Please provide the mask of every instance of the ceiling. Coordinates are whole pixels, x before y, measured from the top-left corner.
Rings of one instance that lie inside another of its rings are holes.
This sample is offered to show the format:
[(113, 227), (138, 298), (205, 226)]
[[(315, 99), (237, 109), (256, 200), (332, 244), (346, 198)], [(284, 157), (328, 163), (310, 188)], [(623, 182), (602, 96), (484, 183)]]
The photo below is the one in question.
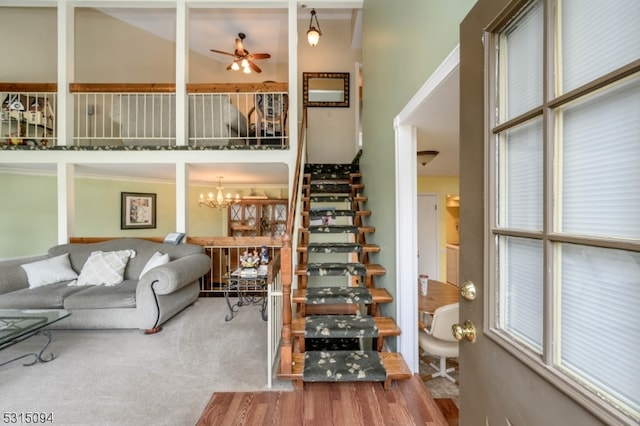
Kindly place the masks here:
[[(224, 64), (229, 62), (229, 56), (212, 53), (209, 49), (233, 51), (237, 34), (243, 31), (247, 36), (244, 46), (252, 52), (269, 52), (273, 57), (262, 61), (276, 61), (286, 63), (288, 59), (288, 30), (286, 9), (217, 9), (191, 8), (189, 16), (189, 48)], [(456, 71), (447, 76), (429, 96), (410, 116), (408, 123), (417, 128), (418, 150), (436, 150), (440, 153), (434, 160), (425, 166), (418, 165), (418, 175), (451, 176), (459, 174), (458, 146), (459, 106), (458, 72)], [(224, 181), (237, 186), (258, 182), (265, 184), (287, 184), (288, 172), (283, 164), (234, 164), (196, 165), (190, 166), (190, 179), (194, 182), (216, 182), (218, 176), (224, 176)], [(101, 11), (168, 40), (175, 40), (175, 12), (171, 9), (108, 8)], [(135, 179), (175, 180), (175, 166), (171, 164), (137, 164), (135, 169), (122, 164), (84, 164), (76, 166), (77, 175), (127, 177)], [(318, 9), (319, 23), (333, 19), (351, 19), (353, 10), (349, 9)], [(0, 169), (17, 169), (44, 170), (55, 173), (55, 167), (47, 165), (24, 165), (0, 164)], [(299, 19), (308, 20), (309, 9), (300, 9)]]

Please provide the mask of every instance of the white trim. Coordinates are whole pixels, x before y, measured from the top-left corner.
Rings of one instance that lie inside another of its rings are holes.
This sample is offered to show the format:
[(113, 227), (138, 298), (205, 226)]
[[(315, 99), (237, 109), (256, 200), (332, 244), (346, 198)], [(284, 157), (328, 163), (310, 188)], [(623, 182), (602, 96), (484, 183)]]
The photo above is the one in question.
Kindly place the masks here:
[(432, 94), (459, 67), (459, 46), (458, 44), (394, 119), (396, 165), (396, 279), (396, 317), (403, 332), (398, 339), (398, 349), (413, 372), (419, 372), (418, 343), (418, 312), (416, 296), (417, 270), (418, 264), (416, 255), (417, 245), (417, 172), (416, 159), (417, 141), (416, 130), (412, 125), (411, 116), (428, 101)]
[(417, 173), (416, 159), (417, 131), (414, 126), (397, 126), (395, 130), (396, 180), (396, 284), (396, 316), (399, 327), (403, 330), (398, 341), (398, 350), (414, 373), (418, 371), (418, 307), (416, 295), (417, 269), (417, 195), (417, 181), (415, 177)]

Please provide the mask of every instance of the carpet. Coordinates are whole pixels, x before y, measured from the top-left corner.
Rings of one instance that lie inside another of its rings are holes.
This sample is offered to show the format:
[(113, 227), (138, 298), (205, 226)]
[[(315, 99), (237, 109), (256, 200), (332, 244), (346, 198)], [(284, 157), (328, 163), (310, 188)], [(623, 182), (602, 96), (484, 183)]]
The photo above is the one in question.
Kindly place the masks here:
[[(56, 360), (24, 368), (19, 361), (0, 367), (0, 406), (3, 412), (34, 412), (51, 413), (54, 423), (67, 426), (80, 425), (194, 425), (214, 392), (267, 391), (267, 323), (260, 318), (260, 305), (243, 306), (230, 322), (224, 321), (228, 311), (224, 298), (200, 298), (192, 305), (167, 322), (160, 333), (146, 336), (140, 330), (106, 330), (102, 331), (52, 330), (53, 339), (45, 355), (52, 351), (56, 354)], [(41, 350), (44, 337), (37, 336), (0, 352), (0, 362), (28, 352)], [(273, 390), (293, 390), (291, 382), (274, 380)]]

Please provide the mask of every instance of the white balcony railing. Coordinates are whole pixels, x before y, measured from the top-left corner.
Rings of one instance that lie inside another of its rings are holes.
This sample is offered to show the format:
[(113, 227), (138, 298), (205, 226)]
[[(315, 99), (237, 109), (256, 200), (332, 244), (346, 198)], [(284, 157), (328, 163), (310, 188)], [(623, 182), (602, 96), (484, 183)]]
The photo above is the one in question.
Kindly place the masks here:
[[(157, 146), (177, 146), (176, 131), (176, 112), (175, 93), (74, 93), (75, 126), (74, 133), (74, 144), (78, 146), (113, 145), (136, 146), (152, 145)], [(286, 126), (287, 93), (279, 92), (236, 92), (232, 93), (192, 93), (187, 96), (187, 144), (193, 147), (239, 145), (288, 145)]]
[(56, 93), (32, 92), (0, 92), (0, 143), (12, 145), (29, 145), (52, 146), (56, 144), (57, 135), (56, 128), (55, 110), (57, 97)]

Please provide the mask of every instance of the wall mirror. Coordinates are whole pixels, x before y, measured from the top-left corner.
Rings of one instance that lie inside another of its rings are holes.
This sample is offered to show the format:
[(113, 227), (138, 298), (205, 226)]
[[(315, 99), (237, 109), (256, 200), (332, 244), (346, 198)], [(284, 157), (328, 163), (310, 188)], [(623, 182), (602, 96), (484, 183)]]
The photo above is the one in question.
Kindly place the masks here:
[(303, 106), (308, 107), (349, 107), (349, 73), (321, 73), (303, 72)]

